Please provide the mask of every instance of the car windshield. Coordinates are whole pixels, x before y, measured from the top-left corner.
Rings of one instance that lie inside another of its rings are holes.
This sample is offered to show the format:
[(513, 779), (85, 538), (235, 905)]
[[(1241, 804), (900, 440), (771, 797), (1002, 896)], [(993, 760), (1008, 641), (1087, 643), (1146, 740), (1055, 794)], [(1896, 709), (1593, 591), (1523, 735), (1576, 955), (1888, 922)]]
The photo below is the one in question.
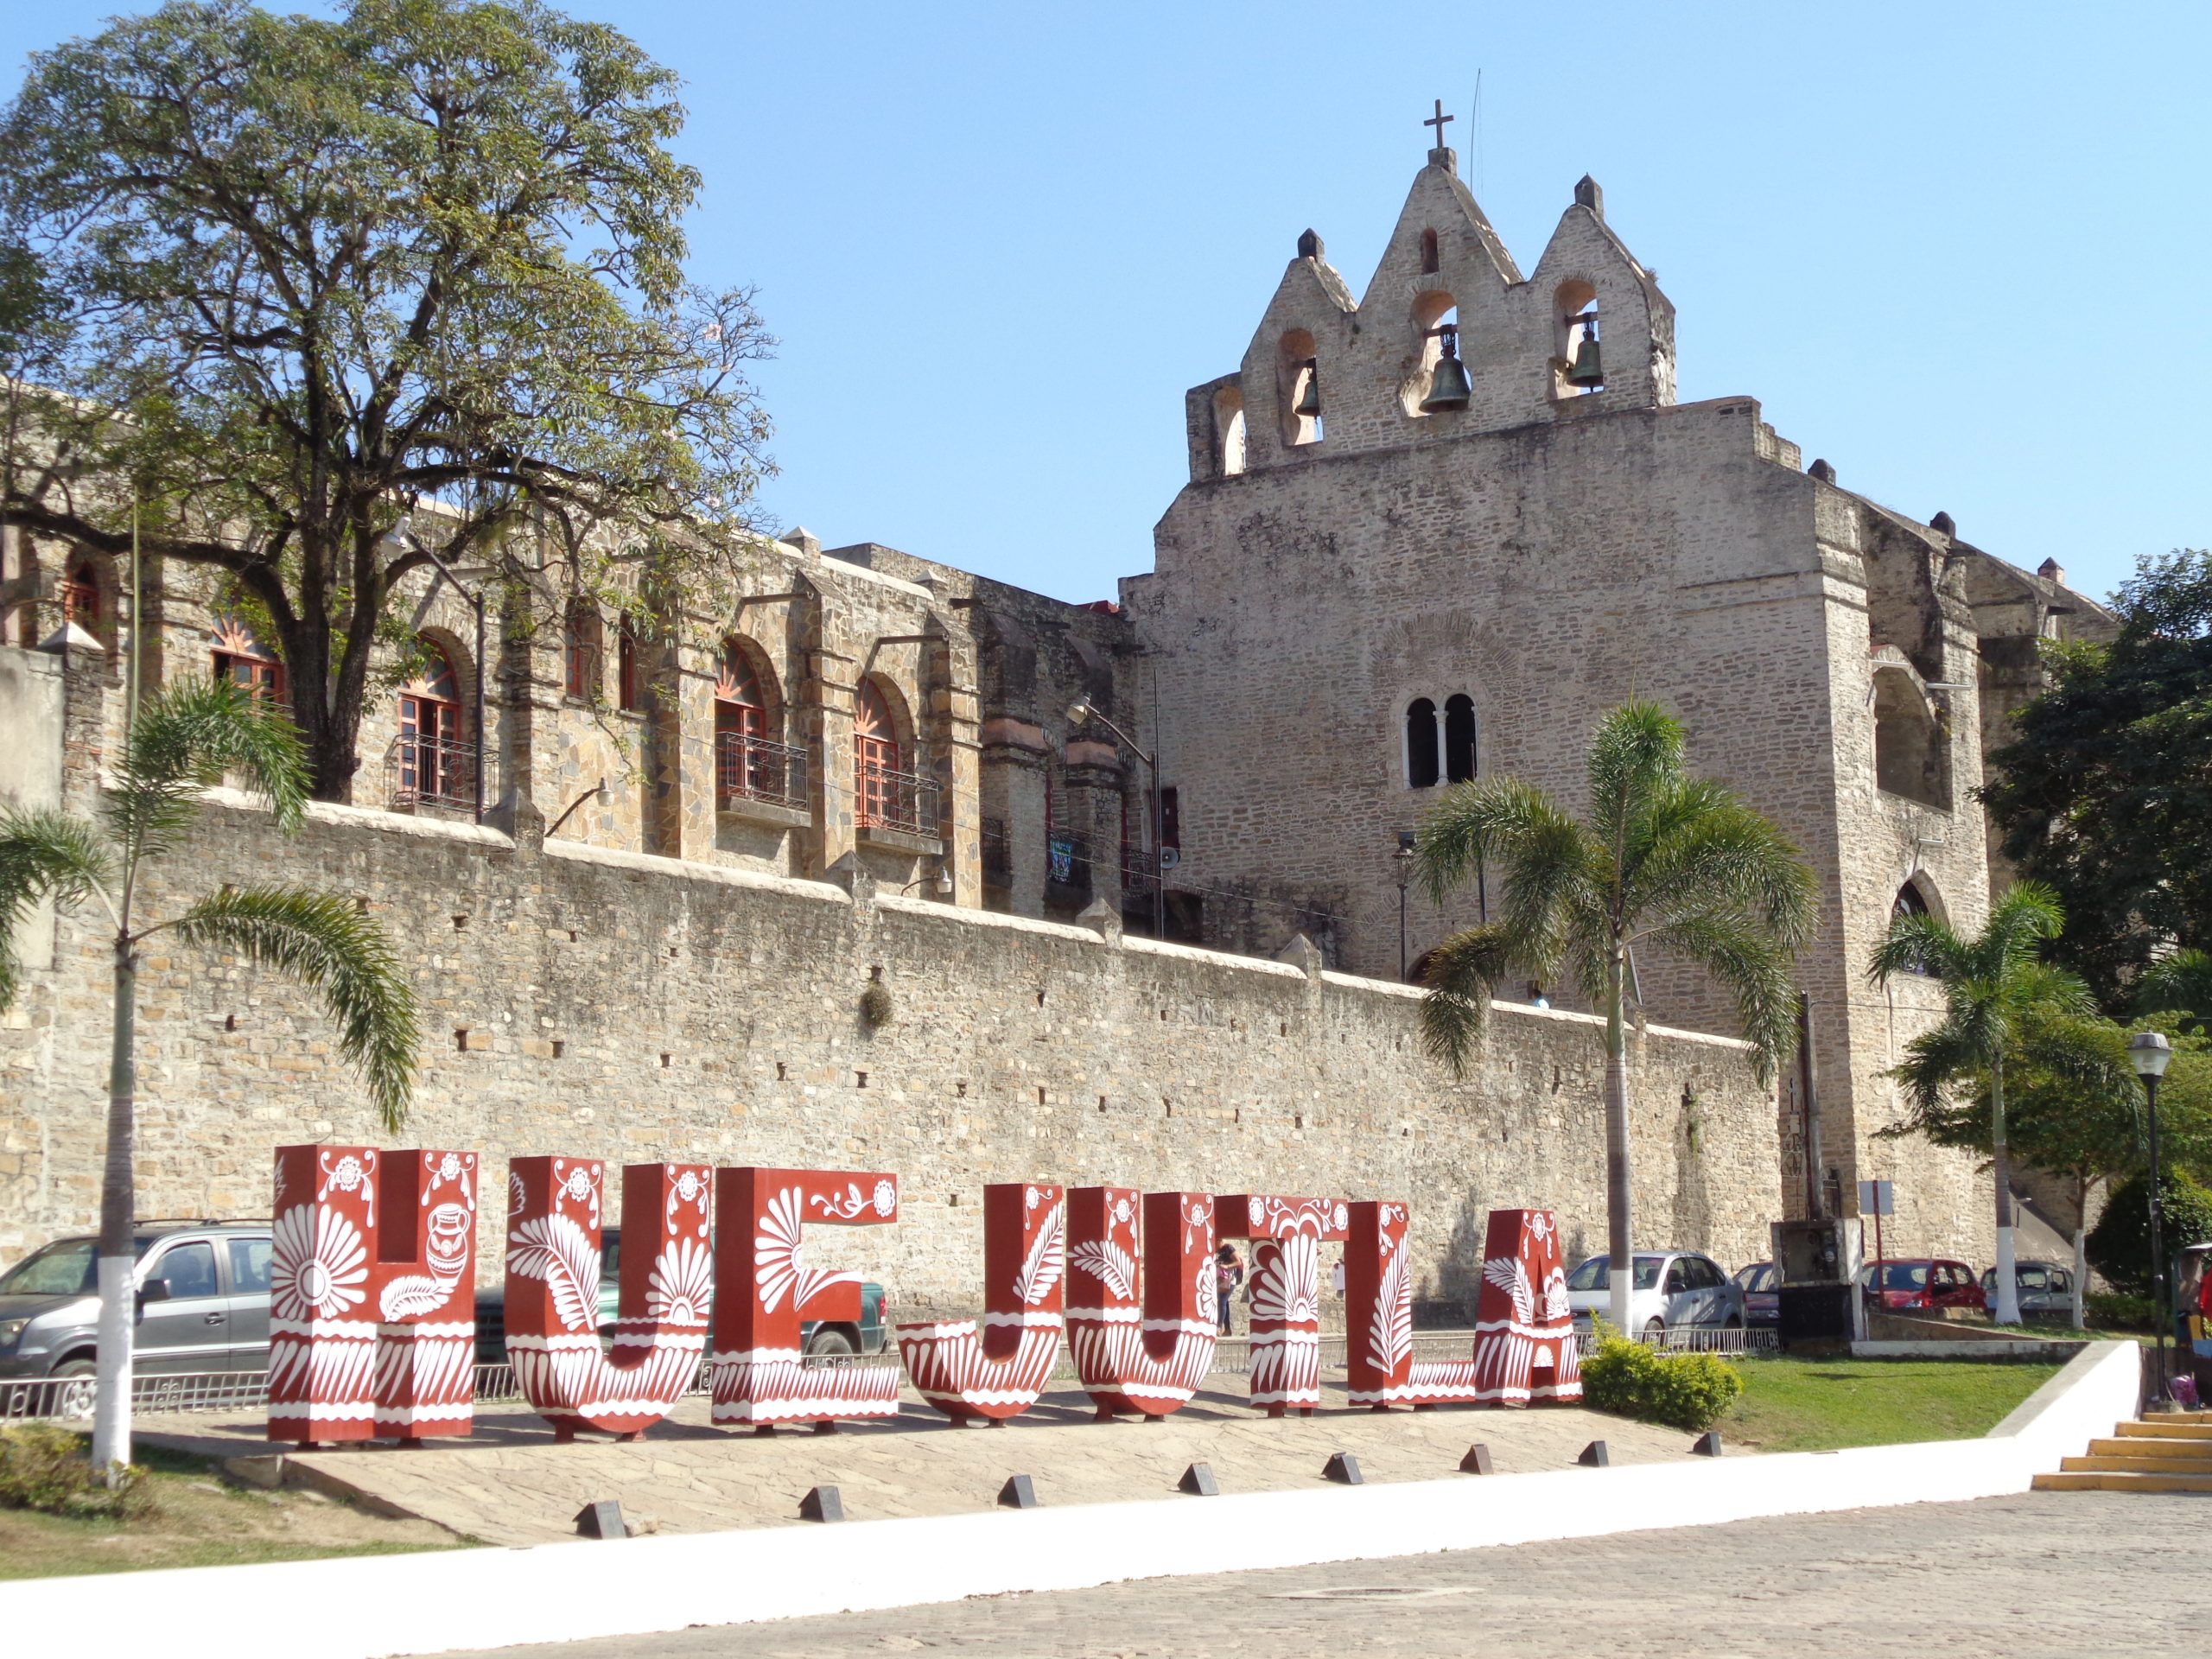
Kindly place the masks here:
[[(1603, 1255), (1586, 1259), (1569, 1277), (1567, 1282), (1570, 1290), (1586, 1292), (1607, 1289), (1610, 1268), (1610, 1256)], [(1649, 1290), (1656, 1286), (1663, 1257), (1639, 1255), (1634, 1258), (1634, 1289)]]
[(1737, 1276), (1737, 1281), (1746, 1292), (1761, 1293), (1775, 1287), (1775, 1270), (1771, 1263), (1762, 1262), (1751, 1265), (1741, 1271)]
[(1916, 1290), (1926, 1287), (1929, 1270), (1927, 1263), (1891, 1263), (1882, 1269), (1881, 1288), (1894, 1291)]
[(98, 1287), (95, 1240), (86, 1238), (59, 1241), (43, 1247), (0, 1276), (0, 1294), (67, 1296), (93, 1294)]

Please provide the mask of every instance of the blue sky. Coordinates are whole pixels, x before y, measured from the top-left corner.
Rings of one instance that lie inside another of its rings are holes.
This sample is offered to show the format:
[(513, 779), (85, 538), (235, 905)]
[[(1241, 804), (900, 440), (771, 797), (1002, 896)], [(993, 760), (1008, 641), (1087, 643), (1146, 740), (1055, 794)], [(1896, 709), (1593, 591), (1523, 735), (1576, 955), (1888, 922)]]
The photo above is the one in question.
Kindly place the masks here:
[[(2055, 5), (1662, 5), (765, 6), (577, 0), (684, 74), (692, 118), (681, 149), (707, 177), (691, 235), (702, 280), (753, 283), (781, 349), (760, 375), (782, 468), (763, 505), (834, 544), (871, 538), (1076, 601), (1111, 596), (1115, 576), (1150, 568), (1150, 529), (1183, 480), (1182, 391), (1234, 367), (1301, 229), (1313, 226), (1357, 293), (1424, 155), (1431, 99), (1444, 99), (1464, 174), (1525, 268), (1586, 170), (1605, 187), (1608, 219), (1677, 304), (1681, 397), (1755, 394), (1780, 432), (1836, 465), (1841, 482), (1919, 518), (1948, 510), (1966, 538), (2027, 567), (2056, 556), (2078, 587), (2104, 593), (2144, 554), (2212, 542), (2204, 486), (2212, 333), (2202, 297), (2212, 251), (2202, 67), (2212, 46), (2212, 8)], [(54, 0), (0, 15), (0, 65), (96, 24), (112, 8)]]

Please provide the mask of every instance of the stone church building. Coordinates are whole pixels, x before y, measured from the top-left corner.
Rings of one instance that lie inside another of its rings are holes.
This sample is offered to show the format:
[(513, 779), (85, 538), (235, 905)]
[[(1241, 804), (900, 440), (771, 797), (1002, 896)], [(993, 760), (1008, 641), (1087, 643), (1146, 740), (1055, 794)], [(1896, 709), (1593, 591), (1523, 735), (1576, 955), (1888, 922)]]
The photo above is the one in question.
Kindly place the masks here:
[[(421, 665), (372, 713), (351, 807), (318, 810), (335, 868), (403, 916), (433, 1011), (452, 1011), (456, 1046), (425, 1075), (432, 1101), (476, 1104), (454, 1054), (502, 1056), (496, 1109), (468, 1123), (495, 1139), (540, 1107), (622, 1156), (657, 1136), (587, 1127), (630, 1097), (619, 1031), (590, 1088), (539, 1074), (577, 1053), (587, 1012), (553, 1006), (549, 969), (516, 958), (495, 1015), (447, 980), (468, 910), (491, 905), (509, 937), (575, 944), (591, 925), (551, 915), (559, 885), (505, 872), (524, 852), (632, 883), (622, 935), (666, 972), (696, 951), (710, 973), (830, 971), (781, 924), (742, 950), (696, 938), (700, 883), (801, 910), (825, 891), (911, 930), (963, 918), (995, 932), (926, 934), (891, 978), (948, 984), (945, 1020), (988, 1027), (960, 1053), (911, 1052), (949, 1126), (917, 1158), (974, 1133), (963, 1173), (992, 1178), (1006, 1142), (1090, 1147), (1128, 1093), (1172, 1120), (1178, 1078), (1213, 1076), (1224, 1033), (1269, 1046), (1283, 1179), (1363, 1187), (1387, 1139), (1433, 1141), (1427, 1181), (1471, 1203), (1476, 1160), (1520, 1157), (1514, 1128), (1588, 1139), (1551, 1103), (1590, 1055), (1550, 1049), (1570, 1001), (1537, 1024), (1535, 986), (1465, 1106), (1499, 1151), (1415, 1119), (1463, 1109), (1453, 1085), (1411, 1058), (1402, 966), (1484, 912), (1493, 893), (1472, 891), (1440, 912), (1404, 889), (1401, 845), (1439, 792), (1461, 779), (1513, 774), (1580, 804), (1586, 736), (1608, 708), (1651, 697), (1688, 723), (1694, 767), (1736, 788), (1784, 828), (1820, 874), (1823, 924), (1801, 964), (1811, 1043), (1771, 1094), (1709, 1061), (1731, 1013), (1699, 977), (1662, 960), (1637, 963), (1642, 1013), (1667, 1060), (1648, 1106), (1665, 1154), (1675, 1243), (1758, 1255), (1764, 1222), (1816, 1207), (1850, 1214), (1862, 1173), (1898, 1181), (1894, 1241), (1986, 1258), (1989, 1210), (1970, 1160), (1875, 1136), (1900, 1110), (1885, 1071), (1940, 1001), (1932, 985), (1869, 986), (1864, 965), (1901, 906), (1977, 926), (2001, 874), (1974, 794), (2010, 711), (2037, 688), (2037, 644), (2110, 626), (2053, 564), (2032, 575), (1967, 543), (1942, 512), (1923, 522), (1853, 493), (1764, 422), (1750, 396), (1677, 403), (1673, 305), (1606, 222), (1600, 189), (1586, 178), (1525, 276), (1440, 149), (1430, 152), (1361, 296), (1305, 233), (1234, 368), (1185, 394), (1190, 479), (1157, 524), (1152, 572), (1124, 579), (1116, 601), (1067, 604), (878, 543), (825, 550), (803, 530), (751, 550), (748, 580), (710, 613), (631, 620), (549, 588), (480, 632), (450, 588), (417, 583), (407, 601)], [(0, 730), (0, 800), (88, 802), (120, 734), (119, 653), (129, 637), (124, 575), (97, 556), (15, 537), (1, 551)], [(89, 1219), (79, 1185), (34, 1169), (61, 1121), (97, 1130), (97, 931), (64, 921), (29, 950), (30, 992), (0, 1033), (0, 1165), (19, 1197), (0, 1209), (0, 1244)], [(711, 1039), (744, 1058), (699, 1058), (709, 1117), (645, 1114), (671, 1140), (785, 1096), (818, 1160), (857, 1163), (898, 1142), (893, 1100), (852, 1058), (871, 1033), (793, 1033), (784, 1060), (741, 1010)], [(140, 601), (154, 676), (209, 669), (278, 689), (285, 670), (190, 569), (151, 569)], [(1133, 1030), (1020, 1034), (992, 1025), (1005, 999), (1047, 1010), (1043, 954), (1100, 934), (1135, 951), (1160, 918), (1166, 940), (1130, 960)], [(1327, 1027), (1365, 1058), (1351, 1071), (1240, 990), (1170, 988), (1173, 975), (1226, 974), (1217, 951), (1370, 1010)], [(618, 972), (588, 993), (676, 1072), (690, 1015), (629, 1009)], [(287, 1105), (238, 1152), (243, 1193), (272, 1134), (345, 1134), (343, 1116), (272, 1084)], [(177, 1084), (274, 1066), (195, 1033)], [(1732, 1114), (1727, 1170), (1699, 1173), (1700, 1100)], [(436, 841), (440, 888), (414, 893), (391, 848)], [(1081, 1113), (1057, 1128), (968, 1118), (987, 1091), (1006, 1109)], [(1128, 1134), (1089, 1179), (1187, 1179), (1126, 1156)], [(1039, 1079), (1034, 1044), (1084, 1054), (1085, 1081)], [(1203, 1111), (1223, 1135), (1245, 1125), (1233, 1070)], [(857, 919), (837, 950), (880, 976), (887, 947)], [(178, 1017), (234, 1031), (188, 981)], [(1327, 1075), (1332, 1102), (1292, 1108), (1298, 1080)], [(237, 852), (263, 833), (241, 818), (223, 832)], [(193, 1211), (221, 1194), (184, 1187), (170, 1201)], [(1462, 1247), (1436, 1216), (1433, 1257)], [(1725, 1224), (1702, 1193), (1732, 1186)]]

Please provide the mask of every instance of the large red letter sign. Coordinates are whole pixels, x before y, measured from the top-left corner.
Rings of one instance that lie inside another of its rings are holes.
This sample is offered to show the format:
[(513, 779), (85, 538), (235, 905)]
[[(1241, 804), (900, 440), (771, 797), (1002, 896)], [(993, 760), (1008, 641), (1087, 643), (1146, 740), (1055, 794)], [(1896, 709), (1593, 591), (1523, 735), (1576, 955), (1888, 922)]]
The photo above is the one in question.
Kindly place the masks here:
[(1408, 1241), (1409, 1208), (1402, 1204), (1362, 1201), (1352, 1203), (1346, 1255), (1347, 1365), (1350, 1403), (1383, 1410), (1393, 1405), (1429, 1406), (1473, 1402), (1477, 1398), (1476, 1366), (1471, 1361), (1415, 1361), (1413, 1357), (1411, 1249)]
[(902, 1357), (915, 1387), (929, 1402), (956, 1420), (980, 1417), (1003, 1421), (1033, 1405), (1057, 1358), (1061, 1337), (1067, 1211), (1060, 1187), (1033, 1182), (987, 1185), (984, 1194), (986, 1311), (980, 1332), (977, 1320), (900, 1323), (897, 1327)]
[(405, 1440), (469, 1433), (473, 1410), (474, 1230), (477, 1203), (477, 1154), (449, 1150), (412, 1150), (387, 1155), (366, 1147), (307, 1145), (276, 1148), (273, 1211), (268, 1436), (309, 1443), (383, 1437)]
[(896, 1415), (899, 1376), (893, 1366), (804, 1365), (800, 1333), (806, 1320), (858, 1323), (861, 1313), (861, 1282), (855, 1274), (808, 1268), (802, 1262), (802, 1228), (806, 1224), (869, 1225), (898, 1219), (897, 1177), (888, 1173), (739, 1167), (716, 1172), (716, 1285), (711, 1364), (713, 1421), (757, 1423)]
[(709, 1173), (704, 1166), (669, 1164), (629, 1166), (623, 1172), (623, 1216), (629, 1230), (621, 1255), (619, 1299), (612, 1356), (602, 1351), (598, 1333), (604, 1166), (596, 1160), (535, 1155), (511, 1160), (505, 1291), (506, 1344), (518, 1387), (529, 1403), (554, 1425), (558, 1440), (570, 1440), (580, 1427), (592, 1427), (632, 1440), (664, 1415), (696, 1378), (705, 1343), (714, 1286), (709, 1245)]
[(1213, 1199), (1202, 1192), (1160, 1192), (1142, 1198), (1142, 1255), (1137, 1238), (1137, 1192), (1128, 1187), (1089, 1186), (1069, 1193), (1069, 1342), (1078, 1377), (1105, 1419), (1122, 1412), (1163, 1417), (1189, 1402), (1209, 1370), (1217, 1338)]
[(1346, 1238), (1349, 1207), (1340, 1199), (1256, 1195), (1223, 1196), (1217, 1202), (1218, 1230), (1224, 1237), (1246, 1237), (1255, 1243), (1250, 1306), (1249, 1402), (1278, 1418), (1292, 1408), (1309, 1416), (1319, 1402), (1319, 1243)]
[(1548, 1210), (1501, 1210), (1490, 1211), (1474, 1350), (1478, 1401), (1521, 1407), (1531, 1402), (1571, 1402), (1582, 1398), (1578, 1343), (1570, 1310), (1555, 1219)]

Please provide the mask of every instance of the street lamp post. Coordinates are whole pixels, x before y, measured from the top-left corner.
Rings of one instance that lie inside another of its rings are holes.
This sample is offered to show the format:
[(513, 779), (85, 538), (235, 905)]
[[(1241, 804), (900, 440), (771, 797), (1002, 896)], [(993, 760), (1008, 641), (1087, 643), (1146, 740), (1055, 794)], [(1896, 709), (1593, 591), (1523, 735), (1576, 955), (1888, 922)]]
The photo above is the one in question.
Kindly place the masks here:
[(1407, 982), (1408, 971), (1407, 931), (1407, 898), (1416, 856), (1413, 833), (1402, 831), (1394, 860), (1396, 884), (1399, 898), (1398, 914), (1400, 952), (1400, 976), (1402, 983)]
[(2157, 1328), (2157, 1378), (2152, 1402), (2153, 1408), (2164, 1408), (2167, 1394), (2166, 1344), (2171, 1317), (2167, 1294), (2167, 1266), (2163, 1248), (2161, 1174), (2157, 1103), (2159, 1083), (2172, 1055), (2170, 1041), (2161, 1032), (2136, 1032), (2130, 1042), (2130, 1058), (2146, 1092), (2149, 1166), (2149, 1215), (2152, 1257), (2154, 1317)]
[(1156, 752), (1147, 753), (1133, 738), (1095, 708), (1087, 697), (1079, 697), (1065, 711), (1071, 729), (1094, 721), (1105, 728), (1136, 754), (1146, 765), (1151, 778), (1152, 878), (1154, 887), (1154, 938), (1164, 939), (1164, 880), (1161, 791)]

